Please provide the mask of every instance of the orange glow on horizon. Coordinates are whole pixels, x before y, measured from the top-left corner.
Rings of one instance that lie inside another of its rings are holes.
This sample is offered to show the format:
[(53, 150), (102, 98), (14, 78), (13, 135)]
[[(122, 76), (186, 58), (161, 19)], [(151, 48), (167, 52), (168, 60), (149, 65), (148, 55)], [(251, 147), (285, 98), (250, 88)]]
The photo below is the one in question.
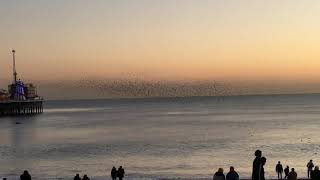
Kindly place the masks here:
[[(139, 76), (148, 79), (200, 79), (269, 81), (280, 80), (317, 81), (320, 77), (319, 69), (320, 65), (319, 36), (320, 24), (317, 18), (320, 13), (320, 3), (316, 1), (305, 2), (297, 1), (278, 1), (258, 2), (248, 1), (219, 3), (211, 1), (206, 2), (192, 1), (185, 3), (178, 1), (165, 1), (152, 4), (143, 1), (118, 3), (96, 2), (89, 5), (80, 1), (73, 9), (67, 9), (72, 4), (62, 2), (49, 6), (50, 2), (36, 4), (25, 2), (18, 4), (14, 2), (2, 4), (1, 12), (6, 13), (8, 18), (0, 17), (0, 21), (4, 26), (0, 31), (2, 42), (0, 46), (0, 75), (4, 78), (10, 77), (11, 58), (9, 50), (13, 47), (17, 50), (17, 69), (19, 74), (31, 79), (75, 79), (85, 77), (117, 78)], [(41, 6), (49, 7), (47, 15), (41, 10)], [(26, 12), (33, 10), (30, 15), (24, 16)]]

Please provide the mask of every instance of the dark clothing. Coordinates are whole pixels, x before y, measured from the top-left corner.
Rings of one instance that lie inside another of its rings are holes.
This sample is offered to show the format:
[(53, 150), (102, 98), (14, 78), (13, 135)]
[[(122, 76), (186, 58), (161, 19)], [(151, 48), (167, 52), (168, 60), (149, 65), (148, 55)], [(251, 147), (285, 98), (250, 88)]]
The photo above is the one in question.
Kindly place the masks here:
[(81, 180), (81, 179), (77, 174), (74, 178), (74, 180)]
[(282, 180), (282, 176), (282, 172), (277, 172), (278, 178), (278, 180), (280, 180), (281, 179)]
[(282, 173), (283, 172), (283, 168), (281, 164), (277, 164), (276, 167), (276, 172), (281, 172)]
[(91, 179), (87, 176), (85, 176), (81, 179), (84, 180), (89, 180)]
[(119, 179), (120, 180), (122, 180), (124, 178), (125, 172), (123, 168), (119, 168), (118, 171), (117, 175)]
[(282, 179), (282, 175), (283, 169), (282, 165), (278, 163), (276, 166), (276, 170), (278, 177), (278, 179)]
[(29, 173), (25, 173), (20, 176), (20, 180), (31, 180), (31, 175)]
[(256, 157), (253, 162), (252, 178), (252, 180), (260, 180), (260, 173), (261, 161), (261, 157)]
[(112, 168), (111, 172), (111, 176), (113, 180), (116, 180), (117, 176), (117, 172), (116, 168)]
[(230, 172), (232, 171), (228, 172), (226, 176), (226, 180), (239, 180), (239, 176), (237, 172), (235, 171)]
[(288, 180), (297, 180), (297, 173), (295, 171), (291, 171), (288, 175)]
[(320, 180), (320, 170), (315, 170), (311, 172), (311, 180)]
[(260, 171), (260, 180), (265, 180), (265, 175), (264, 168), (261, 164)]
[(289, 172), (289, 168), (287, 166), (284, 170), (285, 175), (285, 179), (289, 178), (288, 177)]
[(225, 175), (221, 172), (216, 172), (213, 177), (213, 180), (225, 180)]
[(307, 168), (310, 170), (312, 170), (314, 166), (313, 162), (310, 161), (307, 165)]
[(309, 161), (307, 165), (308, 172), (307, 170), (308, 180), (310, 177), (311, 173), (314, 166), (313, 162)]

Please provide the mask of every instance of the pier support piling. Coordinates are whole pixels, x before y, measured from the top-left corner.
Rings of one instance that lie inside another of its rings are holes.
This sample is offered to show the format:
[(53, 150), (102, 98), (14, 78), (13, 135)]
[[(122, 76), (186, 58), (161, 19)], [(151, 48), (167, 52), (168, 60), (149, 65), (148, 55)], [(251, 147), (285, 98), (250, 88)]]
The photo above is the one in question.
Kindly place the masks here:
[(43, 100), (29, 100), (24, 101), (8, 101), (0, 102), (0, 116), (4, 116), (21, 115), (28, 115), (39, 114), (43, 112)]

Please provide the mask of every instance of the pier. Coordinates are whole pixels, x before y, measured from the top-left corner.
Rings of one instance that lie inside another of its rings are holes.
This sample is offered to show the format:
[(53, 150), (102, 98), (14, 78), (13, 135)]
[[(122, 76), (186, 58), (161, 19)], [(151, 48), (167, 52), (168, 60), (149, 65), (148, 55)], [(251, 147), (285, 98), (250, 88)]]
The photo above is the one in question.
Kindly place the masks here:
[(0, 116), (4, 116), (25, 115), (32, 115), (39, 114), (43, 112), (43, 101), (44, 101), (42, 97), (38, 96), (36, 87), (34, 84), (30, 83), (25, 83), (20, 79), (17, 78), (17, 74), (15, 64), (15, 50), (12, 50), (13, 60), (13, 80), (12, 84), (8, 85), (8, 91), (4, 90), (5, 89), (0, 89)]
[(43, 101), (41, 100), (26, 100), (24, 101), (10, 101), (0, 102), (0, 116), (6, 116), (25, 115), (30, 115), (39, 114), (43, 112)]

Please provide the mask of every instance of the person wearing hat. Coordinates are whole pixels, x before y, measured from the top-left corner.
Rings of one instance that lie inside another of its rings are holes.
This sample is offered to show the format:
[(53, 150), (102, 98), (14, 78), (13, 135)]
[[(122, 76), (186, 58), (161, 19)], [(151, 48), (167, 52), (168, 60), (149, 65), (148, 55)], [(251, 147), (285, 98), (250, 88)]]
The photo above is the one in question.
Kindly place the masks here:
[(223, 173), (223, 168), (219, 168), (217, 172), (214, 174), (213, 179), (214, 180), (225, 180), (225, 175)]

